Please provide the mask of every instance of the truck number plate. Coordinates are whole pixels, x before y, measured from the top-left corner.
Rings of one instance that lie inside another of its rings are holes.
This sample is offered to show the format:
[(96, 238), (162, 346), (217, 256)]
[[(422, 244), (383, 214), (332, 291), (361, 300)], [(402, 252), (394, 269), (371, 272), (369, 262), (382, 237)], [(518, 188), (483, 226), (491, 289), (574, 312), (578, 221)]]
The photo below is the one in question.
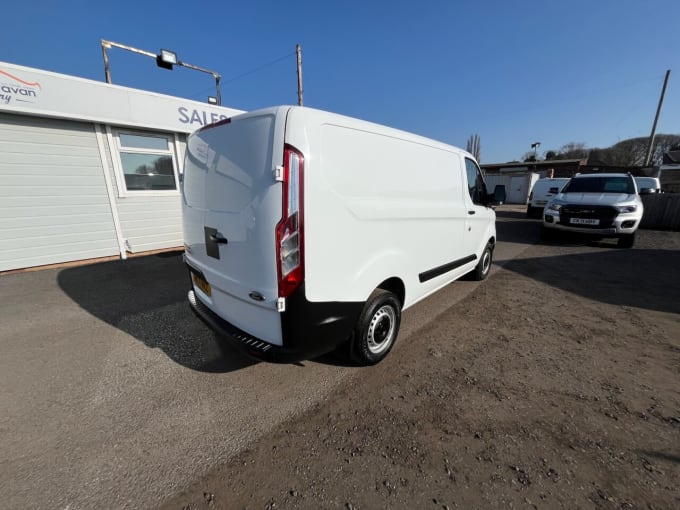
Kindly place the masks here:
[(570, 218), (570, 223), (573, 224), (594, 225), (599, 225), (599, 219), (577, 218)]
[(209, 283), (203, 278), (197, 274), (192, 272), (191, 274), (194, 285), (200, 289), (206, 296), (211, 296), (211, 287)]

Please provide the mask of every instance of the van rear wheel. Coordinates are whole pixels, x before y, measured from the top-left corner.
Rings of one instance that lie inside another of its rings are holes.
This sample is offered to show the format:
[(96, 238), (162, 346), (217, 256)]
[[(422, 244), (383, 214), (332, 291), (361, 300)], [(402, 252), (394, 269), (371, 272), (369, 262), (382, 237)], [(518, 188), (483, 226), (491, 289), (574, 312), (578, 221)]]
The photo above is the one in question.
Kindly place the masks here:
[(401, 303), (395, 294), (383, 289), (377, 289), (368, 299), (357, 323), (352, 340), (353, 344), (353, 358), (359, 363), (365, 365), (373, 365), (385, 358), (394, 345), (399, 330), (401, 315)]

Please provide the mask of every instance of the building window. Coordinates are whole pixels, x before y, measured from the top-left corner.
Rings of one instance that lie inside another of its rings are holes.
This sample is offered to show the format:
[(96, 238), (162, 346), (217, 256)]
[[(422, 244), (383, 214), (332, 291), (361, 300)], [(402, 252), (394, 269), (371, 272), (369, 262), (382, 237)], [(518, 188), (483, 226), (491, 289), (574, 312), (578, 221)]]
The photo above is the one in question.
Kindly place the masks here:
[(155, 133), (135, 133), (119, 131), (115, 133), (115, 143), (117, 147), (120, 165), (119, 169), (121, 174), (117, 180), (121, 195), (134, 194), (164, 194), (168, 192), (174, 192), (178, 190), (177, 168), (172, 135), (167, 135)]

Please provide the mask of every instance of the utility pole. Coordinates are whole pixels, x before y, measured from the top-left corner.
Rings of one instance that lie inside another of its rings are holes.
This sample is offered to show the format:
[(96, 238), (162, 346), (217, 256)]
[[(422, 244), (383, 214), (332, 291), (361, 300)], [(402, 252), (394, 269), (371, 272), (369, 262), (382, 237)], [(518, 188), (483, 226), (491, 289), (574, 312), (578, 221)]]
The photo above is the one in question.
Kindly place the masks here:
[(302, 76), (302, 56), (301, 47), (298, 43), (296, 46), (297, 64), (297, 78), (298, 100), (298, 105), (301, 106), (303, 105), (303, 99)]
[(658, 105), (649, 141), (649, 145), (647, 155), (644, 164), (645, 168), (650, 165), (654, 142), (655, 135), (657, 124), (663, 104), (665, 93), (671, 70), (669, 68), (666, 72), (661, 94)]

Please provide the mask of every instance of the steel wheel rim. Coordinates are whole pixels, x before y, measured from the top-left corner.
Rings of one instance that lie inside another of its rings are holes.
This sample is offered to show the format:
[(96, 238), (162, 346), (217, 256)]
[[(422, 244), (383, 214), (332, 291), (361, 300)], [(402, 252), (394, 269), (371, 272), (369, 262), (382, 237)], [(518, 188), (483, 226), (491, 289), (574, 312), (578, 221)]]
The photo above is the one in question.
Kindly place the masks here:
[(483, 255), (482, 260), (482, 273), (485, 274), (489, 271), (491, 264), (491, 251), (488, 249), (486, 249)]
[(369, 351), (373, 354), (379, 354), (383, 352), (389, 347), (392, 342), (394, 335), (396, 323), (396, 312), (390, 305), (385, 305), (376, 311), (372, 318), (367, 331), (367, 346)]

